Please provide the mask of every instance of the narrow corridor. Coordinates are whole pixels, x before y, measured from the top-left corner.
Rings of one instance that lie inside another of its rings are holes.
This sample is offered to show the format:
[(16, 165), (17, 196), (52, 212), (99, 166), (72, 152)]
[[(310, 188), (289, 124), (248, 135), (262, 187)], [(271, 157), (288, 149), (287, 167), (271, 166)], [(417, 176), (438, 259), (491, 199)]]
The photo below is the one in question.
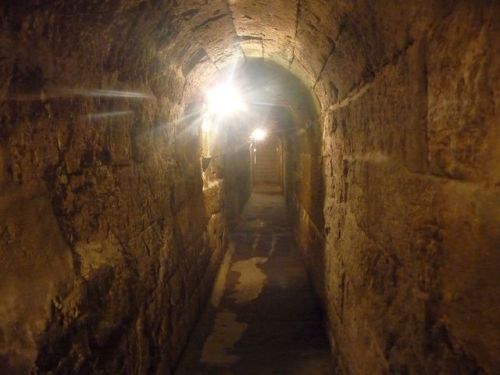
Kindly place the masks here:
[(218, 306), (211, 306), (196, 329), (181, 361), (177, 375), (210, 374), (332, 374), (328, 344), (324, 331), (320, 313), (286, 217), (283, 195), (254, 193), (242, 214), (242, 219), (233, 232), (234, 250), (222, 297)]
[(112, 375), (281, 374), (390, 375), (500, 375), (500, 42), (500, 0), (209, 0), (3, 0), (0, 9), (0, 375)]

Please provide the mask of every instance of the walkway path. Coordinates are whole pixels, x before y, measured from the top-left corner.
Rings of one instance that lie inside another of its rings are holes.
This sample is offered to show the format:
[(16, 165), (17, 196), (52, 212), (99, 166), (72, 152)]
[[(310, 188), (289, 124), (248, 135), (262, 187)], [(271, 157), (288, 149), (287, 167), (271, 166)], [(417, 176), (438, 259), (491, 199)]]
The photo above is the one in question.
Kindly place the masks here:
[(275, 194), (254, 194), (247, 205), (241, 222), (233, 232), (234, 252), (227, 277), (220, 298), (201, 321), (186, 350), (176, 375), (244, 375), (249, 374), (262, 375), (271, 374), (302, 375), (331, 374), (331, 368), (328, 344), (324, 334), (320, 314), (290, 228), (287, 224), (283, 196)]

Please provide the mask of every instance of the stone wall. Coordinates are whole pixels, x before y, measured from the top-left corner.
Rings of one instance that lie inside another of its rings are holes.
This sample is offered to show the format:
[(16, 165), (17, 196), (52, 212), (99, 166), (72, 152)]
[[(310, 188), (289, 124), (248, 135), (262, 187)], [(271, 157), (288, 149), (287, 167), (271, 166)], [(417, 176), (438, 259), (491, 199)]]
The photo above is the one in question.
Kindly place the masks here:
[[(497, 114), (499, 81), (498, 42), (500, 35), (493, 15), (499, 12), (498, 3), (485, 1), (473, 2), (460, 1), (453, 4), (422, 2), (419, 7), (374, 5), (369, 16), (354, 6), (356, 24), (346, 21), (338, 34), (335, 47), (324, 67), (316, 92), (323, 105), (324, 126), (323, 147), (326, 200), (324, 209), (326, 238), (325, 257), (326, 303), (334, 352), (339, 353), (340, 369), (353, 374), (384, 373), (446, 374), (497, 373), (499, 369), (500, 338), (498, 333), (500, 310), (498, 208), (499, 159)], [(322, 93), (321, 86), (334, 88), (328, 96)]]
[(320, 123), (310, 119), (308, 120), (302, 119), (301, 123), (297, 124), (299, 130), (286, 138), (286, 173), (288, 186), (286, 187), (288, 207), (295, 230), (295, 236), (309, 270), (309, 275), (318, 296), (324, 301), (325, 297), (324, 267), (325, 263), (324, 242), (325, 242), (323, 209), (324, 199), (324, 184), (322, 172), (322, 168)]
[(216, 70), (206, 55), (199, 57), (206, 63), (195, 65), (191, 53), (197, 46), (177, 33), (176, 54), (164, 52), (174, 45), (164, 27), (165, 21), (172, 29), (176, 25), (165, 18), (170, 4), (151, 5), (133, 2), (65, 3), (28, 2), (1, 6), (0, 109), (0, 373), (52, 372), (57, 373), (171, 373), (192, 327), (209, 294), (214, 276), (225, 249), (225, 222), (221, 206), (222, 183), (212, 169), (207, 170), (202, 179), (197, 125), (181, 119), (186, 104), (196, 89), (196, 76)]

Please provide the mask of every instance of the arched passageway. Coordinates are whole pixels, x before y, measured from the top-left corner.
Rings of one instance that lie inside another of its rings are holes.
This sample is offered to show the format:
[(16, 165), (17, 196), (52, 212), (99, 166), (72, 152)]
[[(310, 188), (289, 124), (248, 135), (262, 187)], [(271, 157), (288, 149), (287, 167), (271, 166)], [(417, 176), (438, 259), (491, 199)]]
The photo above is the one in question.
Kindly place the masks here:
[(0, 333), (0, 369), (7, 373), (173, 373), (197, 320), (206, 307), (222, 260), (228, 253), (229, 233), (251, 192), (250, 155), (246, 122), (221, 122), (228, 126), (213, 139), (203, 127), (203, 92), (232, 66), (245, 67), (232, 78), (253, 77), (246, 86), (270, 87), (271, 107), (253, 101), (252, 113), (264, 114), (283, 131), (283, 190), (295, 237), (314, 289), (324, 308), (326, 331), (337, 372), (354, 374), (417, 373), (498, 373), (500, 310), (498, 212), (499, 156), (498, 151), (499, 31), (496, 20), (500, 10), (496, 0), (465, 1), (417, 0), (410, 2), (355, 0), (237, 0), (166, 0), (60, 1), (28, 0), (0, 3)]
[[(321, 162), (317, 159), (321, 144), (320, 134), (311, 130), (318, 118), (317, 108), (308, 90), (297, 78), (278, 65), (260, 60), (249, 59), (222, 72), (208, 86), (203, 103), (193, 106), (203, 124), (203, 137), (211, 141), (203, 147), (212, 151), (205, 170), (216, 169), (224, 181), (225, 215), (232, 220), (229, 232), (229, 250), (221, 267), (209, 305), (193, 332), (175, 374), (265, 373), (330, 374), (336, 372), (331, 360), (329, 347), (318, 302), (311, 287), (303, 261), (308, 252), (321, 253), (324, 245), (321, 234), (323, 219), (313, 207), (322, 208), (323, 200), (321, 194), (311, 198), (312, 193), (322, 189), (321, 173), (313, 172), (320, 170)], [(302, 257), (293, 234), (293, 227), (299, 228), (296, 238), (302, 242)], [(310, 161), (319, 161), (314, 169)], [(229, 111), (228, 106), (234, 106), (235, 112)], [(319, 238), (314, 244), (308, 240)], [(232, 96), (224, 95), (224, 91), (230, 92)], [(304, 223), (314, 225), (314, 230)]]

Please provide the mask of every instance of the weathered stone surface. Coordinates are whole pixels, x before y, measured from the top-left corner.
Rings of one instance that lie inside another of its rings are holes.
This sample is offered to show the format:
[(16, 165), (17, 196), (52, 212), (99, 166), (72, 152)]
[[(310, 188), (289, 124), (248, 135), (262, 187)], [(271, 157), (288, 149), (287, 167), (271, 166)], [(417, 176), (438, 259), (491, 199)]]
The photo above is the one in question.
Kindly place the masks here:
[[(325, 250), (327, 307), (336, 348), (347, 373), (437, 373), (497, 372), (500, 365), (490, 354), (499, 349), (499, 337), (493, 326), (498, 327), (499, 285), (494, 279), (492, 268), (498, 268), (498, 236), (493, 229), (497, 209), (484, 203), (499, 200), (491, 182), (498, 180), (498, 159), (495, 142), (484, 141), (486, 137), (495, 133), (492, 86), (498, 85), (498, 69), (489, 40), (499, 33), (488, 16), (496, 6), (473, 7), (463, 3), (444, 13), (440, 7), (408, 12), (408, 27), (411, 36), (406, 45), (398, 31), (363, 37), (390, 40), (382, 54), (371, 56), (370, 49), (376, 49), (381, 42), (370, 42), (369, 48), (362, 51), (364, 58), (353, 58), (351, 37), (341, 44), (342, 36), (352, 32), (349, 26), (342, 32), (325, 74), (338, 91), (324, 120), (325, 223), (328, 236)], [(370, 20), (380, 30), (394, 18)], [(343, 64), (350, 75), (334, 69)], [(376, 7), (374, 15), (389, 9)], [(362, 60), (365, 67), (357, 66)]]
[[(9, 373), (24, 373), (36, 368), (40, 372), (94, 372), (119, 373), (124, 371), (169, 373), (173, 368), (189, 332), (210, 291), (204, 286), (211, 283), (225, 248), (224, 220), (211, 225), (214, 212), (205, 215), (197, 139), (185, 134), (186, 125), (175, 121), (183, 115), (185, 75), (195, 68), (188, 54), (165, 55), (165, 27), (175, 24), (165, 19), (169, 6), (165, 4), (154, 7), (123, 2), (121, 6), (91, 5), (86, 9), (75, 6), (2, 6), (2, 18), (10, 21), (2, 25), (2, 40), (14, 46), (13, 54), (0, 60), (6, 88), (2, 90), (0, 144), (1, 154), (1, 202), (0, 288), (4, 297), (0, 307), (0, 368)], [(195, 151), (185, 155), (181, 150), (193, 146)], [(190, 81), (192, 91), (203, 80)], [(202, 59), (199, 64), (211, 65), (210, 60)], [(216, 193), (206, 199), (221, 199)]]
[(290, 63), (291, 55), (292, 45), (296, 30), (295, 27), (297, 20), (297, 0), (279, 0), (271, 2), (263, 1), (229, 1), (237, 34), (241, 37), (246, 38), (250, 37), (255, 38), (259, 38), (263, 46), (263, 56), (272, 60), (274, 56), (288, 60)]

